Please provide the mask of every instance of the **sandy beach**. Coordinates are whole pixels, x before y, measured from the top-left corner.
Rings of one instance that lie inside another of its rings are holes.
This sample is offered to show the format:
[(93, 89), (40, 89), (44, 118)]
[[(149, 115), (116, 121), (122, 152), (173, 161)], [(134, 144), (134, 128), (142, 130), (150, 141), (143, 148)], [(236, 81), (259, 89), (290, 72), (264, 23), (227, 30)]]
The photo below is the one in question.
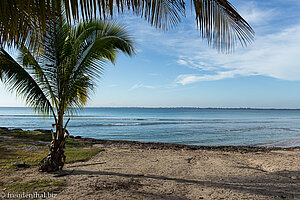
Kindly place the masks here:
[(210, 150), (201, 149), (185, 148), (175, 145), (159, 145), (143, 143), (117, 142), (109, 142), (94, 143), (94, 147), (104, 148), (106, 150), (101, 152), (88, 161), (84, 162), (78, 162), (66, 165), (63, 172), (69, 175), (61, 176), (55, 174), (38, 172), (36, 168), (30, 168), (12, 173), (5, 178), (22, 177), (24, 181), (39, 178), (47, 178), (66, 181), (66, 186), (57, 195), (57, 199), (176, 199), (180, 200), (187, 199), (300, 199), (300, 148), (285, 149), (275, 148), (252, 148), (246, 150), (241, 147), (226, 148), (222, 147), (214, 147)]
[(0, 0), (0, 199), (116, 200), (300, 200), (300, 72), (299, 63), (300, 41), (300, 0), (281, 1), (241, 0), (101, 0)]

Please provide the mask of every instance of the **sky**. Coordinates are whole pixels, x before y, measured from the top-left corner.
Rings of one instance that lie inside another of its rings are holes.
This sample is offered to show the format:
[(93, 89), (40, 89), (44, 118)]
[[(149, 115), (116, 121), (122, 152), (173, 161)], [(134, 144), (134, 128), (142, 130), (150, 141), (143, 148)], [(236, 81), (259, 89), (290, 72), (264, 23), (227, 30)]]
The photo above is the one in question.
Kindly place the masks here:
[[(86, 106), (92, 107), (216, 107), (278, 108), (300, 108), (300, 64), (299, 60), (300, 52), (300, 0), (231, 0), (231, 2), (242, 16), (248, 21), (255, 31), (255, 42), (245, 48), (238, 45), (234, 53), (224, 54), (208, 46), (206, 41), (201, 38), (195, 22), (193, 13), (187, 8), (187, 17), (183, 19), (181, 23), (171, 30), (164, 32), (151, 27), (146, 21), (129, 14), (122, 16), (117, 19), (120, 23), (126, 25), (129, 32), (134, 38), (137, 54), (131, 58), (120, 54), (115, 65), (107, 64), (104, 74), (98, 82), (97, 88)], [(0, 85), (0, 106), (25, 106), (25, 104), (13, 94), (9, 94), (1, 82)]]

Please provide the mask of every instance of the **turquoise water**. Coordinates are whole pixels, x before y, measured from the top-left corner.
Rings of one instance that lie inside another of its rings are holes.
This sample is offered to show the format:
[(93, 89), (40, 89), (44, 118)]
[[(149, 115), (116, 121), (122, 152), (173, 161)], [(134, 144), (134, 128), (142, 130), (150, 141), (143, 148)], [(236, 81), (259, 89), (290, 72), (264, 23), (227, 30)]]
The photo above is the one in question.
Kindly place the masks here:
[[(300, 146), (300, 110), (270, 110), (248, 109), (208, 109), (186, 108), (87, 108), (78, 116), (72, 117), (68, 127), (69, 132), (73, 135), (77, 135), (101, 139), (124, 140), (128, 140), (175, 143), (197, 145), (259, 145), (289, 147), (290, 146)], [(41, 129), (50, 129), (52, 120), (36, 114), (30, 109), (26, 108), (0, 108), (0, 127), (19, 128), (28, 130)]]

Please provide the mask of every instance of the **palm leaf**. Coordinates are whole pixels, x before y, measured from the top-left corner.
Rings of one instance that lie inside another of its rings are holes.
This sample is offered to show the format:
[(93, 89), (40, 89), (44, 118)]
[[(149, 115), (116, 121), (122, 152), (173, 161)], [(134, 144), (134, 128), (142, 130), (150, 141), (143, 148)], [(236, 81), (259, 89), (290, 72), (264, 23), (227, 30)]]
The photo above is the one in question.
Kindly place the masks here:
[[(19, 49), (19, 55), (18, 59), (24, 68), (29, 70), (32, 71), (32, 75), (34, 75), (37, 83), (41, 88), (46, 95), (47, 93), (47, 96), (51, 97), (52, 105), (55, 105), (57, 108), (58, 102), (58, 101), (54, 92), (52, 88), (54, 86), (50, 84), (49, 79), (49, 78), (53, 76), (49, 76), (49, 71), (41, 66), (38, 62), (34, 55), (24, 46), (23, 47)], [(53, 71), (50, 71), (51, 75)]]
[[(0, 45), (13, 45), (17, 46), (26, 42), (34, 46), (47, 29), (47, 22), (64, 8), (69, 22), (73, 19), (78, 20), (81, 18), (88, 21), (97, 16), (103, 19), (113, 16), (115, 11), (120, 14), (126, 10), (131, 10), (134, 14), (147, 20), (151, 25), (161, 29), (166, 30), (181, 22), (182, 17), (186, 15), (185, 0), (92, 0), (0, 0)], [(254, 37), (254, 32), (248, 23), (241, 17), (233, 6), (226, 0), (192, 0), (192, 5), (196, 14), (196, 20), (202, 37), (207, 39), (208, 43), (219, 50), (227, 52), (234, 49), (235, 45), (239, 42), (244, 46), (251, 42)]]
[(208, 43), (211, 44), (216, 48), (222, 51), (229, 51), (234, 49), (237, 39), (244, 47), (253, 40), (254, 36), (254, 32), (248, 23), (240, 16), (236, 10), (228, 1), (224, 0), (193, 0), (194, 9), (196, 14), (196, 18), (197, 24), (200, 30), (201, 36), (207, 39)]
[(69, 58), (65, 64), (67, 69), (65, 75), (67, 81), (68, 79), (68, 84), (65, 89), (67, 93), (65, 100), (68, 103), (64, 104), (69, 108), (79, 108), (85, 105), (86, 101), (96, 84), (95, 80), (103, 73), (105, 63), (110, 62), (114, 63), (118, 52), (122, 52), (130, 56), (135, 52), (132, 39), (128, 34), (125, 27), (121, 26), (114, 22), (98, 21), (93, 20), (89, 22), (81, 24), (69, 35), (70, 42), (66, 43), (64, 50), (73, 51), (74, 56)]
[(31, 76), (29, 72), (27, 71), (21, 66), (2, 48), (0, 48), (0, 78), (8, 87), (11, 92), (16, 92), (17, 95), (23, 97), (27, 105), (34, 108), (35, 110), (43, 113), (49, 115), (50, 112), (55, 113), (47, 95), (43, 91), (35, 79)]

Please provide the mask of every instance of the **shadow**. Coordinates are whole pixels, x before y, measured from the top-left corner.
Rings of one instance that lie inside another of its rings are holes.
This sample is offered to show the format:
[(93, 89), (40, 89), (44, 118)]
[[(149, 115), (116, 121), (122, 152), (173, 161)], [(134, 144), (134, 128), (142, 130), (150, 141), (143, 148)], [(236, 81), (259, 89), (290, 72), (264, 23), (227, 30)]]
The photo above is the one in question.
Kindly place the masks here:
[(267, 173), (269, 172), (262, 169), (249, 166), (236, 166), (236, 168), (245, 169), (249, 169), (258, 171), (266, 173)]
[(300, 171), (292, 171), (285, 170), (281, 171), (277, 171), (272, 173), (275, 175), (276, 175), (284, 177), (288, 177), (295, 181), (298, 181), (300, 184)]
[(71, 165), (67, 167), (69, 168), (77, 167), (88, 166), (97, 165), (101, 164), (105, 164), (107, 162), (98, 162), (94, 163), (85, 164), (75, 165)]
[(180, 197), (175, 195), (169, 194), (160, 194), (148, 192), (143, 191), (139, 191), (135, 190), (136, 191), (132, 191), (132, 193), (143, 196), (144, 197), (152, 199), (161, 200), (189, 200), (189, 198)]
[[(270, 172), (264, 176), (261, 176), (258, 180), (257, 178), (241, 177), (222, 177), (225, 179), (220, 180), (221, 177), (215, 177), (210, 181), (193, 180), (189, 179), (175, 178), (163, 176), (155, 175), (144, 175), (124, 173), (115, 172), (99, 171), (95, 171), (75, 170), (70, 176), (79, 175), (85, 175), (116, 176), (128, 178), (151, 179), (167, 181), (174, 181), (178, 183), (200, 185), (203, 189), (203, 186), (208, 187), (223, 189), (227, 189), (239, 191), (243, 193), (250, 193), (264, 196), (280, 198), (285, 198), (290, 199), (296, 197), (300, 198), (300, 180), (293, 180), (288, 177), (282, 177), (278, 176), (278, 172), (272, 173)], [(292, 173), (300, 174), (300, 172), (291, 172)], [(147, 194), (142, 191), (143, 195), (147, 195)], [(156, 194), (149, 193), (148, 195), (154, 195)], [(159, 199), (161, 194), (157, 194)], [(289, 171), (285, 171), (286, 175)]]

